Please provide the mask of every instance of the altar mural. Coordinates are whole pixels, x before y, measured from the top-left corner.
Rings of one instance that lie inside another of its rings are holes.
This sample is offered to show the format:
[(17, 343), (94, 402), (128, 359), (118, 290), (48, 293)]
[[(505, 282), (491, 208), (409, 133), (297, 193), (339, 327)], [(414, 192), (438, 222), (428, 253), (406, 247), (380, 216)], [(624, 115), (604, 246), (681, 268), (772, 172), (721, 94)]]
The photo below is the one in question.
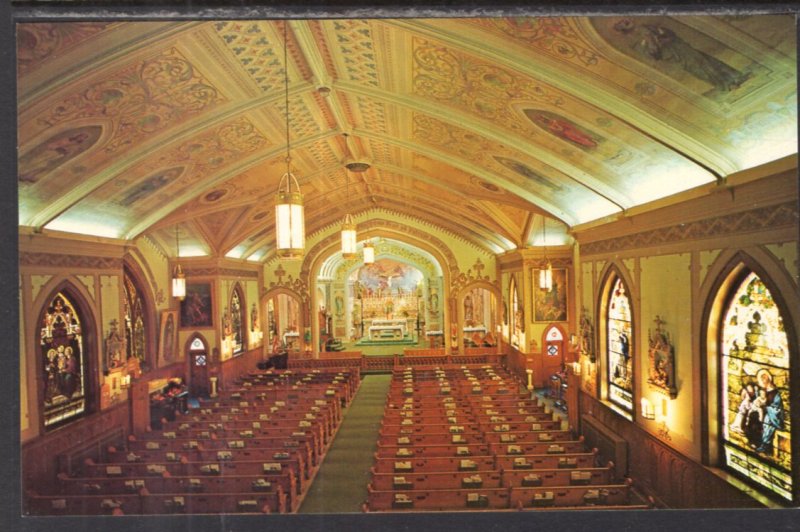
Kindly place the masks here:
[(409, 265), (390, 259), (380, 259), (371, 264), (365, 265), (353, 272), (349, 279), (350, 293), (352, 300), (352, 314), (353, 337), (371, 341), (400, 341), (409, 340), (419, 335), (424, 323), (423, 275), (421, 271)]

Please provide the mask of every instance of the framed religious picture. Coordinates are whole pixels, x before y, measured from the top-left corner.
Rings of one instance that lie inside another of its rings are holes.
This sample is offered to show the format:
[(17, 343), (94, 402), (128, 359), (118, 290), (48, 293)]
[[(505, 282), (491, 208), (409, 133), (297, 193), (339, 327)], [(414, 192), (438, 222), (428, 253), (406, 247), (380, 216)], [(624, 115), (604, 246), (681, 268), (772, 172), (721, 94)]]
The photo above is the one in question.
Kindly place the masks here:
[(677, 395), (677, 389), (675, 385), (674, 350), (668, 333), (664, 331), (662, 326), (665, 322), (658, 316), (655, 317), (656, 330), (649, 333), (648, 383), (659, 391), (668, 395), (674, 399)]
[(187, 282), (186, 291), (186, 297), (181, 301), (180, 308), (180, 328), (211, 328), (213, 324), (212, 287), (210, 282), (190, 283)]
[(567, 269), (552, 269), (552, 287), (549, 291), (539, 288), (539, 269), (535, 267), (532, 271), (533, 300), (533, 322), (565, 322), (568, 318), (567, 310), (568, 306), (568, 300)]
[(159, 342), (158, 365), (160, 367), (174, 363), (180, 358), (180, 354), (177, 349), (178, 312), (174, 310), (161, 311), (161, 316)]

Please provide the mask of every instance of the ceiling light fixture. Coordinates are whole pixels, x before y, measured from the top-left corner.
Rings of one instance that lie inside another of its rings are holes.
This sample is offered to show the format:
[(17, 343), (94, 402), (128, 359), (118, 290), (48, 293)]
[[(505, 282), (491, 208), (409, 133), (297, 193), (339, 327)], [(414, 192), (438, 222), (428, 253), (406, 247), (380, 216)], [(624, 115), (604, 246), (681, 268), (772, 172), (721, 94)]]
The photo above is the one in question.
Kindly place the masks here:
[(375, 259), (375, 249), (372, 243), (369, 241), (364, 244), (363, 249), (363, 263), (366, 265), (374, 263)]
[(176, 261), (177, 263), (173, 272), (172, 285), (172, 296), (180, 301), (184, 300), (186, 293), (186, 283), (185, 276), (180, 265), (179, 229), (177, 223), (175, 227), (176, 245)]
[[(357, 256), (356, 247), (356, 226), (349, 212), (347, 212), (346, 212), (341, 231), (342, 257), (347, 260), (355, 258)], [(349, 203), (349, 172), (345, 167), (346, 185), (346, 193), (345, 210), (347, 211), (347, 206)]]
[(547, 259), (546, 238), (546, 218), (542, 216), (543, 224), (543, 243), (544, 247), (543, 256), (543, 260), (539, 274), (539, 288), (549, 292), (552, 288), (553, 283), (552, 278), (552, 263)]
[(289, 104), (288, 95), (289, 91), (288, 68), (288, 44), (287, 35), (288, 19), (283, 24), (284, 42), (284, 70), (286, 142), (286, 172), (280, 180), (276, 202), (276, 252), (279, 257), (286, 259), (299, 259), (303, 256), (305, 244), (305, 234), (303, 198), (297, 180), (291, 170), (289, 115)]

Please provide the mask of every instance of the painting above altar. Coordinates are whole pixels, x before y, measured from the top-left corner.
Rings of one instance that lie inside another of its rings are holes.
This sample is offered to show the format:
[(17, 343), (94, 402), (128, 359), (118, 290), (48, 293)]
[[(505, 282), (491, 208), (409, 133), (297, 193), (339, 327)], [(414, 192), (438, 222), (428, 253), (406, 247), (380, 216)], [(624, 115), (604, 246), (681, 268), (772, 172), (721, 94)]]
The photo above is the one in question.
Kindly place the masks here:
[(372, 264), (365, 265), (358, 269), (355, 275), (363, 296), (415, 295), (418, 286), (423, 281), (423, 275), (421, 271), (409, 265), (390, 259), (378, 259)]

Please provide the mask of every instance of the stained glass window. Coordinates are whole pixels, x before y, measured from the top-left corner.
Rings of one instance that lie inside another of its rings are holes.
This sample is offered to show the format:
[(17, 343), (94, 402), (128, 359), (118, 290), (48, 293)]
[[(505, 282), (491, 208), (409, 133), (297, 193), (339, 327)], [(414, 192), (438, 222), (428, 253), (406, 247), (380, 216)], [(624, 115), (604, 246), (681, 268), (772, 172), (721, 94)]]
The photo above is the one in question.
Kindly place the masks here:
[(737, 473), (788, 500), (792, 499), (789, 367), (789, 347), (782, 317), (769, 291), (756, 274), (751, 272), (738, 285), (724, 312), (721, 330), (721, 432), (724, 464)]
[(633, 413), (633, 341), (631, 321), (631, 307), (627, 289), (621, 278), (617, 277), (614, 282), (609, 297), (607, 311), (607, 345), (608, 359), (607, 370), (608, 398), (611, 402), (629, 412)]
[(233, 354), (241, 354), (244, 350), (244, 339), (243, 324), (245, 320), (243, 315), (244, 311), (244, 307), (242, 303), (240, 294), (238, 289), (234, 289), (231, 298), (231, 323), (233, 350)]
[(124, 312), (125, 310), (124, 322), (126, 341), (127, 358), (135, 357), (139, 359), (140, 363), (146, 362), (146, 334), (144, 304), (141, 296), (141, 292), (138, 288), (134, 279), (126, 269), (124, 275), (124, 287), (123, 291), (124, 299)]
[(518, 344), (521, 331), (521, 315), (515, 278), (512, 277), (510, 284), (511, 312), (511, 327), (510, 325), (512, 344)]
[(40, 336), (40, 345), (43, 362), (43, 377), (44, 394), (43, 405), (44, 427), (50, 427), (80, 416), (86, 412), (86, 381), (87, 365), (81, 326), (81, 318), (75, 307), (65, 293), (59, 292), (45, 310), (41, 325)]

